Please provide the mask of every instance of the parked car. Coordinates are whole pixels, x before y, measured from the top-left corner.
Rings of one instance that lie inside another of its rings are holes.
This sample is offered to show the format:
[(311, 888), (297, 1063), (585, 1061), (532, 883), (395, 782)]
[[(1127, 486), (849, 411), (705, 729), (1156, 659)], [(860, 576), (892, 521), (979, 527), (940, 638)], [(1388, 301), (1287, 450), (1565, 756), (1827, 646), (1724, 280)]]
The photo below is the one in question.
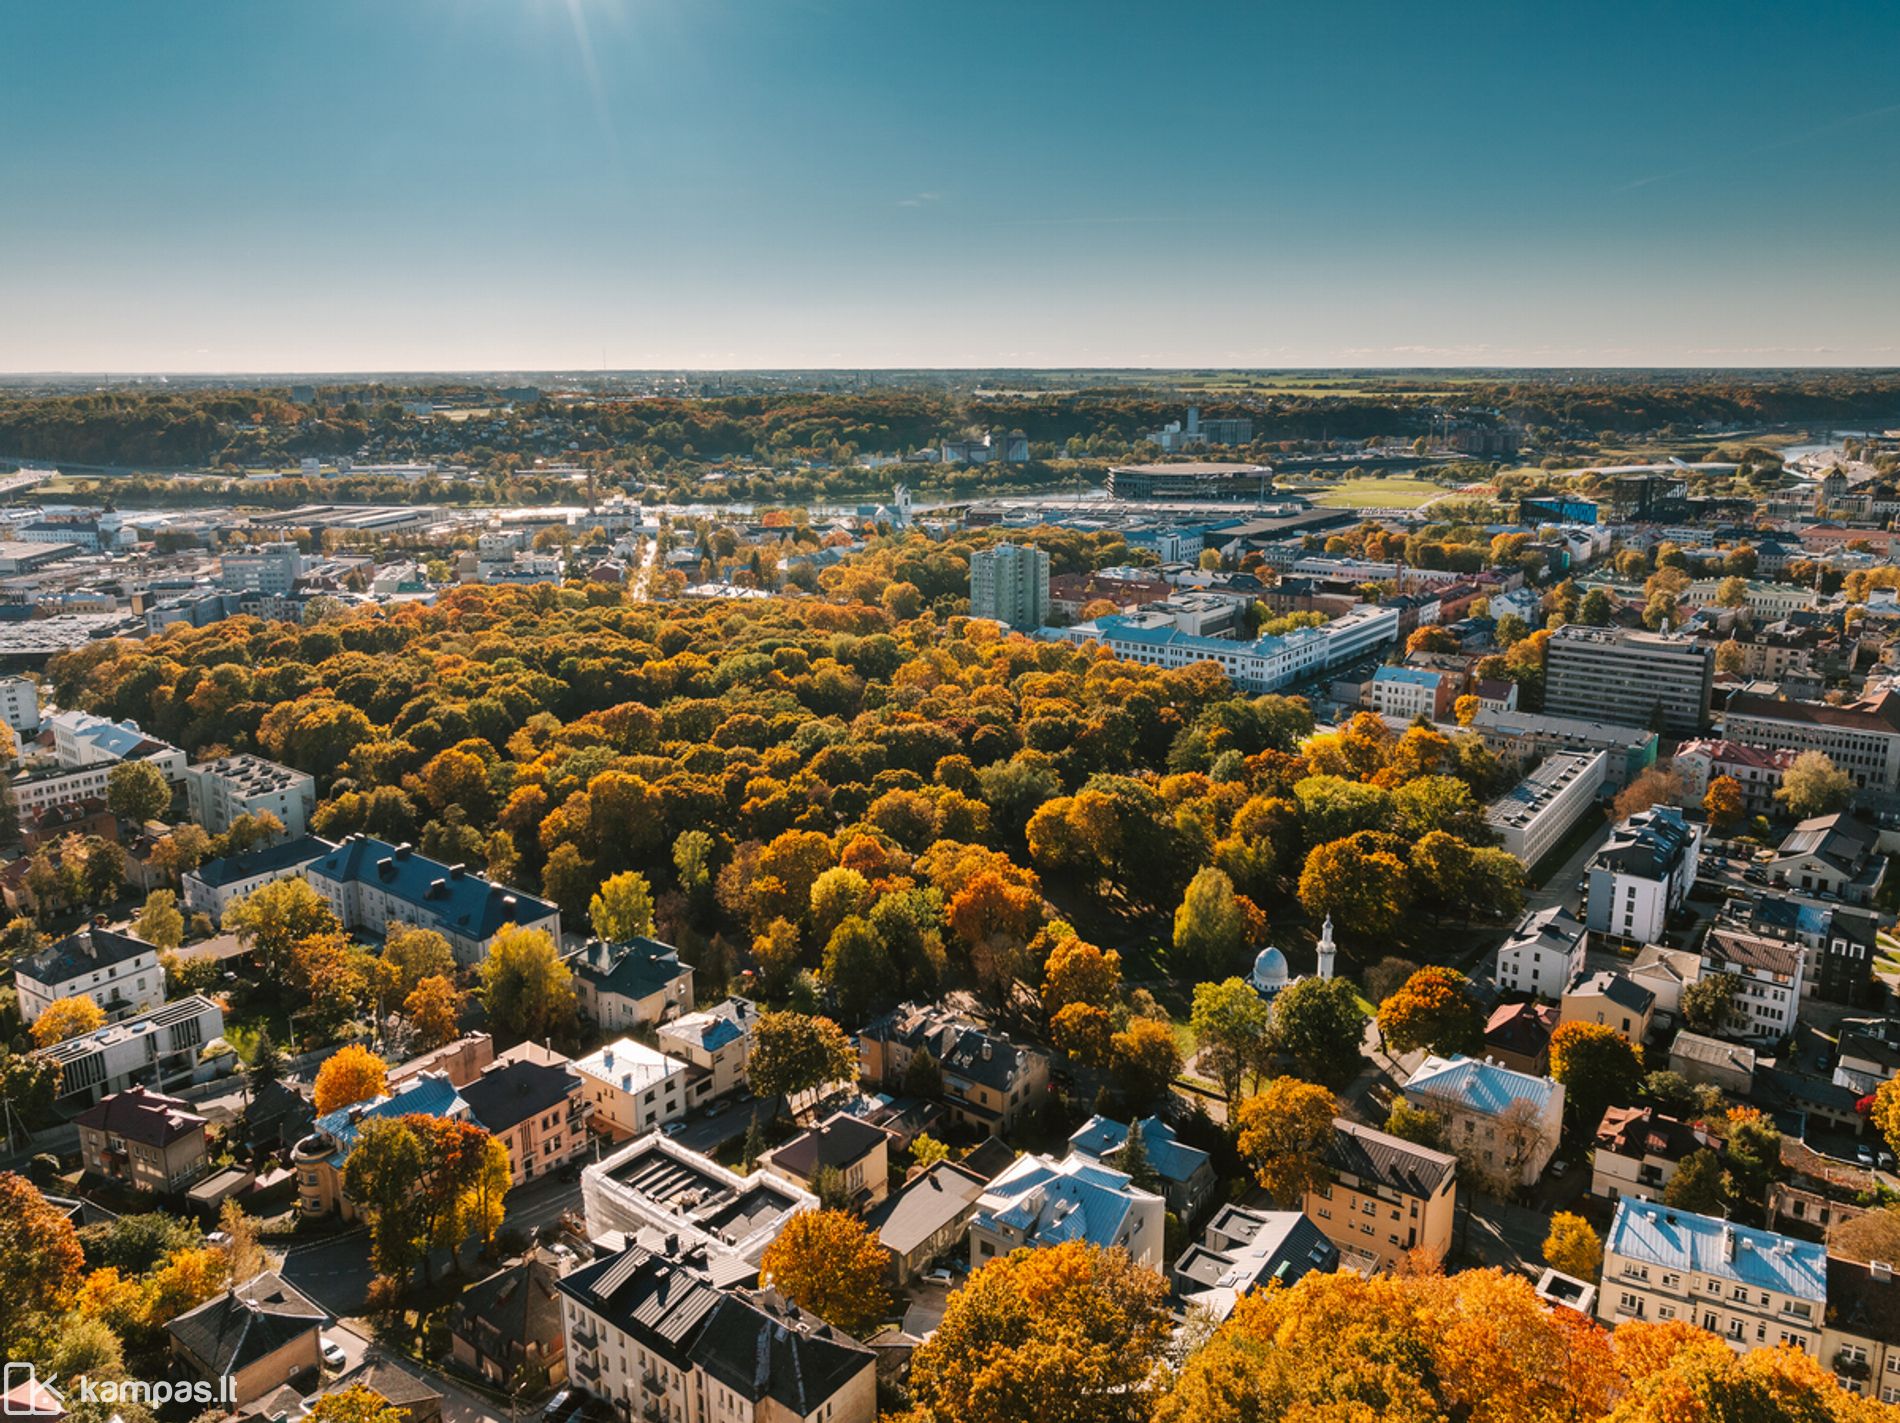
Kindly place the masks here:
[(1862, 1167), (1872, 1171), (1876, 1165), (1876, 1159), (1873, 1149), (1865, 1145), (1857, 1147), (1855, 1159)]
[(545, 1423), (564, 1423), (579, 1413), (586, 1401), (586, 1396), (572, 1389), (564, 1388), (554, 1394), (544, 1407), (543, 1416)]
[(953, 1277), (949, 1269), (945, 1267), (939, 1266), (924, 1273), (922, 1279), (927, 1283), (947, 1288), (951, 1285)]
[(341, 1370), (347, 1364), (347, 1355), (339, 1343), (329, 1337), (321, 1337), (320, 1342), (320, 1356), (325, 1367), (334, 1370)]
[(667, 1122), (661, 1129), (663, 1136), (672, 1137), (677, 1135), (686, 1129), (687, 1123), (682, 1120)]

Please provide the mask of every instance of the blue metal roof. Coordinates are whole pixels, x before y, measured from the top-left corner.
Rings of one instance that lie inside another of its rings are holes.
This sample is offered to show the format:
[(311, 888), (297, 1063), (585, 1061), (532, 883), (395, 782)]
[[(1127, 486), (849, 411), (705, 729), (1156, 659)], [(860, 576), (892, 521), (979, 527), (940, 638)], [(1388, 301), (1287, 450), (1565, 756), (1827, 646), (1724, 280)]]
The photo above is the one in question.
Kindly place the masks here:
[(1398, 683), (1430, 687), (1436, 687), (1440, 681), (1442, 674), (1426, 669), (1398, 666), (1381, 666), (1374, 674), (1374, 681)]
[[(1171, 1127), (1157, 1115), (1141, 1120), (1144, 1148), (1151, 1166), (1162, 1179), (1172, 1182), (1187, 1182), (1210, 1159), (1207, 1153), (1177, 1141)], [(1129, 1127), (1099, 1114), (1092, 1117), (1073, 1133), (1069, 1141), (1072, 1150), (1098, 1160), (1104, 1160), (1120, 1151), (1126, 1143)]]
[(392, 1095), (377, 1099), (366, 1108), (358, 1104), (338, 1109), (317, 1119), (314, 1128), (338, 1142), (338, 1147), (330, 1159), (333, 1165), (341, 1166), (353, 1149), (362, 1121), (378, 1118), (394, 1118), (413, 1114), (440, 1117), (467, 1114), (467, 1105), (455, 1087), (444, 1076), (424, 1075)]
[(417, 908), (426, 924), (466, 939), (485, 940), (512, 924), (539, 922), (556, 914), (555, 905), (520, 891), (496, 884), (480, 874), (452, 867), (415, 852), (368, 836), (353, 836), (312, 864), (306, 872), (339, 882), (373, 884), (384, 892)]
[(1497, 1115), (1516, 1101), (1530, 1101), (1542, 1110), (1557, 1087), (1551, 1080), (1462, 1055), (1445, 1058), (1429, 1055), (1408, 1081), (1404, 1090), (1427, 1093), (1461, 1103), (1468, 1109), (1488, 1115)]
[(1634, 1260), (1725, 1279), (1818, 1302), (1826, 1302), (1827, 1251), (1824, 1246), (1655, 1203), (1621, 1199), (1605, 1245), (1608, 1252)]

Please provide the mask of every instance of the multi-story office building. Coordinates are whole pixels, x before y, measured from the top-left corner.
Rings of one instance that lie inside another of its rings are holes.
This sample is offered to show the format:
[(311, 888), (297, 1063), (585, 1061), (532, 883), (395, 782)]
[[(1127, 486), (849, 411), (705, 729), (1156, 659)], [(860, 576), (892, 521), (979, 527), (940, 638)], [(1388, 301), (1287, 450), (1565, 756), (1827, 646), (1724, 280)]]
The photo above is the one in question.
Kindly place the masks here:
[(1501, 846), (1531, 868), (1563, 841), (1573, 827), (1592, 810), (1601, 791), (1608, 760), (1606, 752), (1562, 752), (1548, 758), (1516, 786), (1488, 807), (1485, 822), (1499, 837)]
[(1546, 646), (1544, 704), (1549, 713), (1663, 730), (1677, 736), (1694, 736), (1708, 724), (1714, 667), (1713, 647), (1682, 635), (1568, 625), (1553, 634)]
[(1450, 674), (1425, 668), (1405, 666), (1382, 666), (1376, 670), (1368, 687), (1367, 698), (1369, 709), (1377, 715), (1401, 718), (1410, 722), (1422, 716), (1429, 720), (1443, 720), (1451, 711), (1455, 684)]
[(70, 770), (112, 766), (124, 761), (145, 760), (158, 767), (173, 786), (185, 779), (186, 753), (144, 733), (133, 721), (115, 722), (89, 713), (60, 711), (45, 719), (54, 735), (54, 755), (60, 767)]
[(304, 571), (304, 559), (297, 545), (290, 542), (270, 542), (243, 551), (224, 554), (220, 561), (220, 582), (226, 587), (245, 592), (255, 592), (282, 596), (290, 594)]
[(1663, 1323), (1678, 1321), (1696, 1325), (1726, 1340), (1737, 1352), (1787, 1345), (1817, 1356), (1829, 1298), (1826, 1247), (1647, 1201), (1621, 1199), (1606, 1238), (1597, 1316), (1610, 1326), (1631, 1319)]
[(1416, 1250), (1443, 1262), (1450, 1251), (1455, 1220), (1457, 1158), (1448, 1153), (1424, 1147), (1342, 1117), (1334, 1119), (1334, 1132), (1324, 1160), (1332, 1179), (1327, 1185), (1306, 1191), (1303, 1211), (1339, 1249), (1372, 1256), (1380, 1269), (1396, 1269)]
[(1034, 546), (1003, 542), (971, 554), (971, 613), (974, 617), (992, 619), (1017, 629), (1033, 630), (1049, 622), (1050, 559), (1046, 552)]
[(1728, 740), (1767, 748), (1821, 751), (1859, 787), (1900, 791), (1900, 693), (1884, 691), (1872, 698), (1837, 706), (1822, 702), (1783, 700), (1740, 692), (1729, 699), (1722, 717), (1722, 733)]
[(303, 837), (316, 804), (316, 781), (311, 775), (247, 753), (222, 757), (188, 767), (185, 778), (190, 816), (210, 834), (222, 834), (237, 818), (269, 813), (283, 824), (286, 839)]
[(1630, 817), (1614, 828), (1610, 838), (1589, 863), (1587, 874), (1586, 924), (1590, 931), (1624, 942), (1640, 945), (1660, 941), (1670, 913), (1679, 908), (1696, 881), (1703, 827), (1686, 819), (1676, 807), (1657, 806)]
[(60, 1105), (83, 1107), (138, 1083), (163, 1091), (192, 1081), (201, 1048), (223, 1033), (224, 1019), (219, 1005), (200, 995), (168, 1002), (151, 1011), (100, 1030), (39, 1049), (32, 1055), (60, 1067)]

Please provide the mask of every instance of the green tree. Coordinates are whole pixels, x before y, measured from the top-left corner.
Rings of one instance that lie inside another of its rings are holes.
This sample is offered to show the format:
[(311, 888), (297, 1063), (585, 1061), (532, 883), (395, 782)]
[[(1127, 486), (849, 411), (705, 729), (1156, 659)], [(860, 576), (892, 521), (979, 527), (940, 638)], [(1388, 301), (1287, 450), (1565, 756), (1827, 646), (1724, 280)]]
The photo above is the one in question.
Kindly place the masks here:
[(122, 762), (112, 767), (107, 776), (107, 805), (111, 812), (122, 819), (141, 826), (164, 815), (172, 802), (172, 787), (162, 771), (148, 761), (136, 760)]
[(223, 927), (259, 955), (269, 976), (281, 982), (290, 976), (292, 949), (300, 942), (315, 935), (340, 933), (342, 927), (331, 908), (304, 877), (296, 877), (270, 882), (231, 903), (224, 911)]
[(1244, 978), (1232, 977), (1218, 983), (1200, 983), (1194, 990), (1190, 1027), (1199, 1048), (1199, 1063), (1219, 1082), (1231, 1108), (1237, 1104), (1245, 1072), (1259, 1071), (1272, 1047), (1273, 1010)]
[(1704, 1148), (1691, 1153), (1678, 1163), (1676, 1171), (1664, 1188), (1663, 1199), (1670, 1206), (1701, 1214), (1711, 1215), (1722, 1213), (1727, 1193), (1726, 1175), (1718, 1155), (1711, 1149)]
[(1639, 1089), (1643, 1078), (1640, 1052), (1608, 1025), (1573, 1021), (1559, 1026), (1550, 1040), (1550, 1076), (1565, 1087), (1564, 1116), (1579, 1139), (1591, 1139), (1607, 1107), (1631, 1103)]
[(1415, 1106), (1403, 1096), (1394, 1099), (1383, 1130), (1390, 1134), (1417, 1145), (1439, 1150), (1447, 1149), (1448, 1132), (1444, 1118), (1435, 1112)]
[(1350, 982), (1340, 979), (1305, 978), (1288, 985), (1274, 1000), (1274, 1042), (1289, 1055), (1302, 1075), (1324, 1083), (1344, 1083), (1362, 1066), (1361, 1046), (1367, 1017)]
[(455, 976), (457, 967), (453, 949), (446, 937), (436, 931), (418, 926), (398, 926), (392, 922), (384, 942), (382, 959), (395, 970), (390, 992), (392, 997), (405, 998), (426, 978)]
[(177, 896), (172, 890), (156, 889), (148, 895), (132, 927), (138, 937), (162, 950), (177, 950), (184, 941), (185, 921), (177, 906)]
[(1715, 973), (1700, 978), (1684, 987), (1680, 996), (1680, 1007), (1685, 1024), (1695, 1032), (1708, 1033), (1718, 1030), (1727, 1014), (1737, 983), (1734, 975)]
[(747, 1067), (751, 1088), (760, 1098), (785, 1097), (789, 1108), (793, 1098), (854, 1075), (858, 1061), (844, 1032), (831, 1019), (787, 1011), (761, 1013), (755, 1025), (753, 1050)]
[(626, 871), (612, 876), (602, 883), (590, 902), (590, 921), (595, 935), (600, 939), (617, 943), (650, 936), (652, 932), (654, 906), (650, 886), (644, 876), (632, 871)]
[(1221, 871), (1208, 866), (1195, 874), (1174, 917), (1173, 944), (1184, 968), (1196, 973), (1213, 974), (1232, 964), (1242, 945), (1246, 922), (1231, 880)]
[(493, 940), (479, 971), (485, 1007), (491, 1020), (501, 1029), (523, 1037), (538, 1038), (569, 1027), (578, 1006), (571, 971), (562, 960), (552, 938), (544, 931), (517, 927), (505, 930)]
[(821, 978), (846, 1021), (860, 1024), (894, 1000), (897, 979), (895, 969), (878, 935), (865, 920), (853, 915), (846, 917), (831, 934), (825, 950)]
[(1799, 753), (1783, 774), (1782, 783), (1774, 797), (1796, 818), (1807, 818), (1845, 809), (1853, 793), (1852, 779), (1820, 751), (1810, 750)]

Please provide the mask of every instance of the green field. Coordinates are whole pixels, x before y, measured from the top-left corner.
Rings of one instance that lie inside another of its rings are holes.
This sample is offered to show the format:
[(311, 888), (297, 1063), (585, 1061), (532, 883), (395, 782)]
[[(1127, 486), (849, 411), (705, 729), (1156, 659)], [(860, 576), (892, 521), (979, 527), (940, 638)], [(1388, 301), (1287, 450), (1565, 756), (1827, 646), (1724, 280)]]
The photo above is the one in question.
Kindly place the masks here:
[(1408, 476), (1390, 476), (1347, 481), (1313, 492), (1313, 502), (1321, 506), (1353, 508), (1388, 507), (1415, 508), (1434, 498), (1450, 492), (1444, 486)]

